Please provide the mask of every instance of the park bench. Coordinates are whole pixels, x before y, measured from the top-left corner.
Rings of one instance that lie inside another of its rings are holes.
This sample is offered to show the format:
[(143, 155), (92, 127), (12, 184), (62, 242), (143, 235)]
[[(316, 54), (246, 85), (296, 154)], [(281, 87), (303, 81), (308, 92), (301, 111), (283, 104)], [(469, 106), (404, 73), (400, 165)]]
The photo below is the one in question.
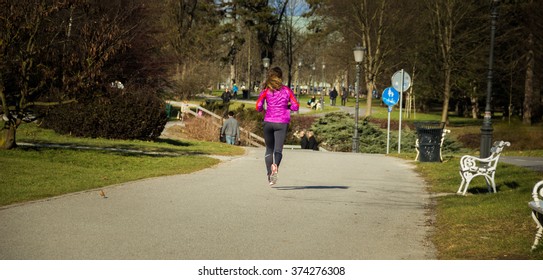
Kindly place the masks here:
[(462, 156), (460, 160), (460, 175), (462, 179), (459, 189), (458, 188), (457, 194), (465, 195), (470, 183), (472, 179), (478, 176), (484, 176), (490, 193), (492, 191), (496, 194), (495, 175), (496, 168), (501, 154), (505, 146), (510, 146), (510, 142), (504, 141), (496, 141), (491, 149), (492, 154), (486, 158), (480, 158), (468, 155)]
[(532, 250), (536, 249), (539, 243), (539, 239), (542, 237), (543, 233), (543, 201), (541, 200), (543, 197), (543, 180), (540, 181), (534, 186), (532, 194), (533, 200), (529, 202), (529, 206), (532, 210), (532, 216), (537, 226), (537, 230), (532, 248)]
[[(450, 133), (451, 131), (447, 129), (443, 129), (441, 136), (440, 142), (439, 155), (441, 163), (443, 161), (442, 152), (443, 143), (445, 138), (446, 134)], [(415, 161), (418, 161), (420, 156), (420, 147), (419, 138), (417, 137), (415, 144), (415, 148), (417, 153), (416, 156)]]

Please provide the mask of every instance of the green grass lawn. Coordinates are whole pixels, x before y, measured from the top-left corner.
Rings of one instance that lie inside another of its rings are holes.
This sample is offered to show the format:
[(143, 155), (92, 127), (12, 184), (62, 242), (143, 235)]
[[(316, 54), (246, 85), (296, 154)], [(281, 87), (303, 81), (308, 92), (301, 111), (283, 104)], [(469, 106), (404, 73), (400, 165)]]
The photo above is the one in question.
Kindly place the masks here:
[(17, 142), (46, 143), (69, 145), (77, 145), (93, 147), (103, 147), (125, 149), (132, 149), (149, 152), (155, 152), (176, 153), (190, 155), (240, 155), (244, 152), (242, 148), (214, 142), (207, 142), (188, 140), (179, 141), (168, 139), (159, 139), (155, 141), (127, 140), (116, 140), (97, 138), (83, 138), (57, 134), (53, 130), (43, 129), (34, 124), (24, 124), (17, 131)]
[(531, 217), (531, 212), (527, 205), (531, 198), (532, 189), (536, 182), (543, 179), (542, 174), (523, 168), (502, 163), (498, 164), (496, 176), (497, 193), (488, 193), (484, 178), (480, 176), (475, 178), (471, 183), (466, 196), (461, 196), (454, 194), (458, 189), (460, 183), (459, 166), (459, 158), (455, 157), (441, 163), (416, 163), (416, 169), (425, 179), (430, 187), (429, 191), (436, 194), (452, 194), (437, 197), (435, 205), (435, 232), (432, 236), (432, 240), (438, 251), (438, 259), (471, 259), (475, 260), (494, 259), (543, 259), (543, 247), (531, 253), (531, 246), (534, 240), (536, 229), (535, 224)]
[(87, 190), (140, 179), (168, 175), (188, 173), (210, 167), (218, 163), (217, 159), (201, 156), (153, 156), (129, 153), (124, 153), (104, 151), (92, 151), (68, 149), (30, 148), (23, 147), (11, 150), (0, 150), (0, 164), (2, 168), (0, 172), (0, 206), (21, 202), (45, 198), (75, 192)]
[[(60, 144), (71, 148), (27, 147), (23, 146), (10, 150), (0, 150), (0, 206), (77, 192), (140, 179), (159, 176), (188, 173), (207, 168), (217, 164), (220, 161), (207, 155), (241, 155), (245, 152), (242, 148), (221, 143), (162, 139), (156, 142), (81, 138), (56, 134), (52, 130), (42, 129), (34, 124), (20, 126), (17, 136), (18, 142), (28, 142), (40, 144)], [(74, 146), (81, 146), (99, 148), (113, 148), (146, 152), (168, 153), (165, 155), (147, 155), (141, 153), (78, 149)]]

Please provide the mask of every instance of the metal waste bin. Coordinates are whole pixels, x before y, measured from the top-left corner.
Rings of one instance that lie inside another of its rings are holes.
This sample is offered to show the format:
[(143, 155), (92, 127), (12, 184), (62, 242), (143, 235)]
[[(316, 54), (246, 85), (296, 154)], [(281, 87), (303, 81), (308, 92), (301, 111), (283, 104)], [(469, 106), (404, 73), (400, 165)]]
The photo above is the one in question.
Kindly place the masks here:
[(170, 103), (166, 103), (166, 112), (167, 118), (170, 118), (171, 116), (172, 109), (172, 105)]
[(441, 162), (441, 140), (444, 127), (444, 124), (437, 122), (415, 122), (415, 125), (418, 137), (419, 153), (419, 162)]

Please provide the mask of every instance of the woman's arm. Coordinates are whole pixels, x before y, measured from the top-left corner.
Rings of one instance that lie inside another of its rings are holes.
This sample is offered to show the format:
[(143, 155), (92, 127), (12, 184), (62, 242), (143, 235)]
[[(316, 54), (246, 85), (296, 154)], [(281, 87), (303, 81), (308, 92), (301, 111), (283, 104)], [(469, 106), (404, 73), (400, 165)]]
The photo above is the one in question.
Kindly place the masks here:
[(268, 91), (268, 89), (265, 90), (261, 92), (259, 97), (256, 102), (256, 110), (260, 112), (263, 110), (264, 105), (264, 101), (266, 97), (266, 95)]
[(290, 103), (290, 110), (293, 111), (298, 111), (299, 109), (299, 104), (294, 95), (294, 94), (290, 88), (286, 87), (287, 91), (289, 95)]

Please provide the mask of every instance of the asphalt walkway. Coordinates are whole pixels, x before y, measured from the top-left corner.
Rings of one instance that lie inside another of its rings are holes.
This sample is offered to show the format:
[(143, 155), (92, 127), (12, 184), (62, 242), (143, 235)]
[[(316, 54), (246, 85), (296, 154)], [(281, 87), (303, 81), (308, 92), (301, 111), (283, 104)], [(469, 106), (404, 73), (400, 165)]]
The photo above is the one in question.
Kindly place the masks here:
[(508, 156), (503, 156), (499, 159), (503, 162), (527, 168), (534, 170), (534, 171), (543, 172), (543, 158), (539, 157), (528, 157)]
[(267, 184), (263, 156), (264, 150), (260, 148), (247, 148), (247, 155), (225, 159), (217, 166), (190, 174), (155, 178), (126, 183), (104, 188), (106, 198), (101, 197), (98, 190), (77, 193), (35, 202), (0, 208), (0, 259), (158, 259), (197, 260), (201, 259), (234, 260), (350, 259), (363, 260), (436, 259), (435, 251), (428, 239), (432, 217), (428, 209), (431, 202), (422, 179), (417, 176), (409, 162), (385, 155), (318, 152), (307, 150), (285, 150), (277, 185), (271, 187)]

